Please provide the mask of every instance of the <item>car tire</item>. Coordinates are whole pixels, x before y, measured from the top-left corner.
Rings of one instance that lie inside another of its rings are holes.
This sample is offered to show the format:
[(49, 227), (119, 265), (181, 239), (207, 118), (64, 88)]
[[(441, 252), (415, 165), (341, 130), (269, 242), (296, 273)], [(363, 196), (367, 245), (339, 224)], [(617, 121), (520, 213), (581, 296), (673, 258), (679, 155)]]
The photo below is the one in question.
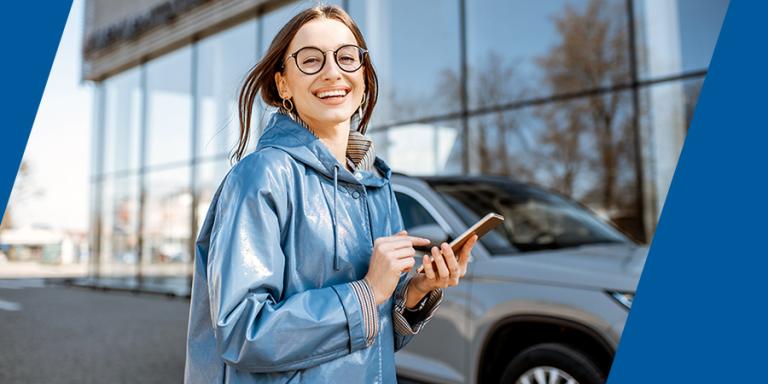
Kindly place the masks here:
[[(524, 382), (521, 378), (534, 376), (534, 373), (543, 374), (557, 374), (563, 378), (556, 383), (566, 383), (568, 375), (580, 384), (601, 384), (605, 382), (605, 378), (600, 370), (592, 360), (584, 354), (569, 346), (556, 343), (543, 343), (535, 345), (524, 350), (513, 358), (505, 368), (500, 382), (506, 384), (515, 384)], [(529, 380), (533, 384), (538, 384), (537, 380)], [(549, 383), (548, 378), (544, 382)]]

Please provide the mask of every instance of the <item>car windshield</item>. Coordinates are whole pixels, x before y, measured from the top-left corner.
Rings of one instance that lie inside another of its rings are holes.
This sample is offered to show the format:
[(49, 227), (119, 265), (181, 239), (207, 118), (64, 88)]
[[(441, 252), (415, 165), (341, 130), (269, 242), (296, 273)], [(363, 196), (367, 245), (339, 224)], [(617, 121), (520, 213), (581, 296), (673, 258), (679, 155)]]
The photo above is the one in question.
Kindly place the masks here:
[(582, 206), (552, 193), (523, 184), (502, 180), (491, 181), (474, 180), (470, 182), (430, 182), (431, 186), (445, 199), (468, 227), (490, 212), (499, 213), (505, 217), (504, 223), (483, 237), (480, 242), (492, 253), (497, 254), (534, 251), (546, 249), (559, 249), (599, 243), (624, 243), (630, 241), (623, 234)]

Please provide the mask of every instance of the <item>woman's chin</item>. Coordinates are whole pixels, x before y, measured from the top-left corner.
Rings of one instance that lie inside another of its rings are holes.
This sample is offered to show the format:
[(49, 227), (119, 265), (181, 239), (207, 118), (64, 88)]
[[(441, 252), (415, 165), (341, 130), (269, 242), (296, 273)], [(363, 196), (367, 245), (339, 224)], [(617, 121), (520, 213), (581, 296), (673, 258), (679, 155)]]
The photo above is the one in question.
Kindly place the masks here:
[(347, 108), (327, 108), (327, 107), (315, 113), (312, 119), (318, 123), (324, 125), (337, 125), (349, 121), (352, 113), (347, 110)]

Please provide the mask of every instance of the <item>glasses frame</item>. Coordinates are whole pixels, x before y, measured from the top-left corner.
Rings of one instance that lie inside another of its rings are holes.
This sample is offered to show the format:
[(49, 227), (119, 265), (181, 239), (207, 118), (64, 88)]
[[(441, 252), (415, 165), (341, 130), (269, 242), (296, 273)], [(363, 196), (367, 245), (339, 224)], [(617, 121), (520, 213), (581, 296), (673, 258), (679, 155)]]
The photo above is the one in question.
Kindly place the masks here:
[[(285, 69), (285, 61), (293, 58), (298, 70), (304, 74), (309, 75), (313, 75), (321, 72), (323, 69), (327, 61), (327, 52), (333, 52), (334, 61), (339, 69), (348, 73), (354, 73), (363, 67), (366, 55), (368, 54), (368, 50), (353, 44), (345, 44), (334, 50), (323, 50), (314, 46), (306, 46), (297, 50), (284, 59), (281, 70)], [(313, 72), (307, 72), (303, 71), (298, 63), (297, 55), (301, 51), (305, 49), (316, 49), (322, 53), (323, 61), (317, 71)], [(337, 55), (339, 51), (348, 47), (356, 47), (360, 56), (360, 66), (353, 70), (345, 70), (338, 62), (338, 57)]]

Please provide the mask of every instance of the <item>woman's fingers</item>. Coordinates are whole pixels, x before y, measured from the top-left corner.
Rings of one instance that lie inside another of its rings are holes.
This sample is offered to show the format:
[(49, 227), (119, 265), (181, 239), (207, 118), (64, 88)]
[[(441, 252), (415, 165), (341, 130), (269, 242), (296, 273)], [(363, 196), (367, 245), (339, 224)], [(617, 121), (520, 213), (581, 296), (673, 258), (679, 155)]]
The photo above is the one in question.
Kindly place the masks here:
[(430, 240), (422, 238), (410, 236), (396, 236), (398, 237), (393, 237), (388, 241), (381, 243), (381, 246), (390, 247), (390, 249), (395, 249), (405, 247), (410, 247), (416, 245), (426, 245), (430, 244)]
[(444, 258), (449, 271), (449, 277), (452, 279), (458, 279), (460, 276), (460, 267), (455, 255), (450, 247), (447, 243), (442, 243), (441, 247)]
[(393, 250), (388, 253), (396, 259), (412, 258), (414, 257), (416, 253), (414, 249), (412, 248), (402, 248), (394, 250)]
[(438, 275), (438, 279), (446, 279), (450, 277), (450, 273), (443, 256), (437, 247), (432, 247), (432, 255), (435, 263), (437, 267)]
[(432, 266), (432, 262), (427, 254), (424, 254), (423, 257), (422, 265), (424, 266), (424, 271), (428, 279), (432, 280), (436, 280), (435, 272)]
[(398, 269), (402, 272), (407, 272), (411, 270), (415, 264), (415, 259), (412, 257), (408, 258), (404, 258), (397, 261)]
[(478, 235), (473, 235), (462, 247), (459, 254), (458, 261), (459, 266), (461, 273), (462, 278), (466, 273), (467, 267), (472, 249), (476, 243), (478, 239)]

